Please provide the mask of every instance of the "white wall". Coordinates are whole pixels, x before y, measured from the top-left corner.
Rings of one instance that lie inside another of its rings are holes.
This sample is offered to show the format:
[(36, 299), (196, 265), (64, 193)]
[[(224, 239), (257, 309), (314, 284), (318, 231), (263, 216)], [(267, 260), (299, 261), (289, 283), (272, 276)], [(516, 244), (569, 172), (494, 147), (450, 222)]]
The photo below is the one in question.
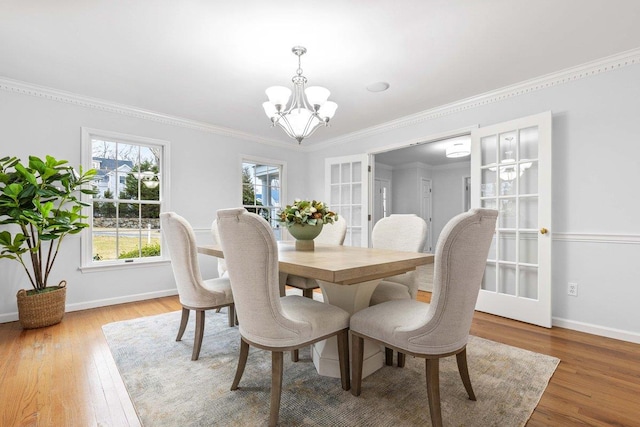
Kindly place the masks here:
[[(171, 209), (186, 217), (196, 230), (198, 238), (204, 243), (209, 241), (209, 228), (217, 209), (241, 205), (240, 156), (246, 154), (287, 161), (288, 177), (306, 176), (304, 156), (301, 152), (218, 135), (208, 132), (170, 125), (129, 116), (13, 92), (0, 90), (0, 157), (16, 156), (26, 160), (30, 154), (41, 156), (48, 154), (67, 160), (74, 166), (80, 165), (81, 126), (171, 141)], [(78, 269), (80, 262), (80, 236), (70, 236), (64, 243), (52, 274), (53, 283), (65, 278), (68, 282), (67, 299), (68, 310), (79, 309), (176, 293), (170, 264), (88, 273), (81, 273)], [(20, 265), (12, 260), (0, 259), (0, 321), (17, 320), (16, 292), (21, 288), (29, 289), (30, 285)], [(304, 181), (289, 179), (286, 183), (288, 195), (305, 194)], [(205, 275), (215, 276), (215, 261), (203, 256), (200, 260)]]
[[(334, 156), (371, 152), (399, 141), (414, 141), (419, 138), (479, 124), (485, 126), (551, 110), (553, 114), (553, 223), (551, 228), (553, 239), (553, 315), (555, 324), (602, 334), (616, 335), (640, 342), (640, 311), (636, 308), (640, 297), (640, 229), (638, 218), (640, 207), (640, 143), (638, 135), (638, 119), (640, 115), (640, 63), (630, 62), (611, 67), (603, 67), (592, 73), (586, 72), (570, 78), (559, 77), (557, 81), (507, 95), (490, 97), (487, 102), (479, 102), (464, 108), (450, 109), (447, 114), (432, 114), (428, 119), (415, 121), (405, 126), (390, 126), (386, 132), (370, 133), (342, 144), (324, 147), (310, 153), (309, 175), (322, 175), (320, 158)], [(567, 281), (579, 283), (579, 297), (567, 296)], [(312, 181), (317, 197), (323, 197), (322, 183)]]
[(463, 211), (463, 176), (470, 176), (470, 165), (467, 161), (433, 168), (431, 172), (432, 174), (432, 240), (434, 249), (441, 231), (448, 221), (453, 217)]
[(408, 167), (394, 168), (392, 172), (392, 214), (419, 214), (419, 205), (417, 199), (418, 190), (417, 183), (418, 177), (416, 168), (412, 166)]

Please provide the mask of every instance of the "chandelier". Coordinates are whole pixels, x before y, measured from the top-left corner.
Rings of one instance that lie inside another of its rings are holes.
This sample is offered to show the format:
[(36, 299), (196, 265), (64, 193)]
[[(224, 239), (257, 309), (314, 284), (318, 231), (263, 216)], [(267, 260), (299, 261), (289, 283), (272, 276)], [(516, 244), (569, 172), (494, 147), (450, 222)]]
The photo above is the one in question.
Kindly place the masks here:
[(329, 120), (333, 117), (338, 106), (335, 102), (327, 101), (331, 91), (323, 87), (317, 86), (305, 87), (307, 80), (302, 74), (301, 63), (301, 56), (306, 53), (306, 47), (296, 46), (291, 49), (298, 58), (298, 69), (292, 79), (293, 85), (293, 95), (289, 88), (281, 86), (273, 86), (266, 89), (266, 94), (270, 100), (262, 104), (266, 114), (272, 122), (272, 126), (278, 125), (292, 138), (296, 139), (299, 143), (310, 135), (320, 126), (328, 126)]
[(506, 147), (504, 154), (504, 158), (499, 162), (499, 167), (489, 167), (489, 170), (494, 171), (498, 170), (501, 181), (513, 181), (518, 176), (522, 176), (526, 170), (532, 166), (532, 162), (528, 161), (528, 159), (521, 159), (518, 163), (514, 157), (514, 148), (513, 137), (505, 137), (504, 139)]

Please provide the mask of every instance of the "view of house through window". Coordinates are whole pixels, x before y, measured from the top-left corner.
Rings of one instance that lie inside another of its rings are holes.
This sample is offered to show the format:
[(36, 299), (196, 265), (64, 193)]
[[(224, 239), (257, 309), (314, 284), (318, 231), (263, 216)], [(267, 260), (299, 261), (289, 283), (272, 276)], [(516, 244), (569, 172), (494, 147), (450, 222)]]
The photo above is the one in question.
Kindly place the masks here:
[(281, 187), (282, 165), (272, 165), (244, 160), (242, 166), (242, 176), (243, 206), (250, 212), (257, 213), (269, 221), (274, 231), (277, 240), (281, 240), (281, 235), (280, 224), (278, 220), (277, 212), (281, 209)]
[(92, 167), (98, 170), (95, 182), (98, 193), (93, 199), (93, 208), (91, 240), (91, 255), (93, 262), (114, 261), (121, 260), (125, 262), (140, 258), (157, 257), (161, 255), (161, 239), (159, 217), (163, 195), (162, 175), (163, 155), (163, 145), (139, 144), (91, 134), (91, 156)]

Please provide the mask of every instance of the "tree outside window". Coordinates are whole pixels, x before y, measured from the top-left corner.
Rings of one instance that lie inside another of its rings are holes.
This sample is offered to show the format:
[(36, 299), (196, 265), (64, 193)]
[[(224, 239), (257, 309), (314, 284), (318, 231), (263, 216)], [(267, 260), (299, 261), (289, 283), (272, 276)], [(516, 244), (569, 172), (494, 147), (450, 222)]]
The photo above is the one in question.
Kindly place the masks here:
[(118, 260), (157, 257), (161, 256), (161, 241), (159, 217), (162, 208), (163, 190), (162, 179), (163, 146), (146, 143), (137, 144), (128, 138), (126, 142), (113, 138), (105, 138), (94, 135), (90, 140), (92, 152), (91, 164), (96, 165), (98, 172), (95, 184), (98, 194), (93, 201), (93, 209), (91, 243), (91, 256), (94, 262), (113, 262)]
[(270, 164), (245, 160), (242, 165), (242, 194), (243, 206), (250, 212), (257, 213), (270, 223), (278, 240), (281, 238), (280, 225), (278, 219), (277, 212), (281, 207), (281, 187), (282, 165)]

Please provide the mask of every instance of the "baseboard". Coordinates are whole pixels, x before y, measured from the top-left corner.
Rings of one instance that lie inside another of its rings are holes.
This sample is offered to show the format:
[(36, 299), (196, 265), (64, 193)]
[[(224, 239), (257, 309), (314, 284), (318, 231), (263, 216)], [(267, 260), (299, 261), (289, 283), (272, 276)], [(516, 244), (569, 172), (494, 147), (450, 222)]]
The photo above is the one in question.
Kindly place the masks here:
[[(158, 291), (112, 298), (84, 302), (66, 305), (66, 312), (70, 312), (108, 306), (151, 299), (177, 295), (177, 289), (167, 289), (169, 290)], [(19, 320), (18, 319), (18, 312), (1, 314), (0, 315), (0, 323), (5, 323)]]
[(577, 321), (554, 317), (552, 320), (552, 325), (555, 326), (577, 331), (588, 333), (594, 335), (621, 340), (640, 344), (640, 333), (605, 327)]

